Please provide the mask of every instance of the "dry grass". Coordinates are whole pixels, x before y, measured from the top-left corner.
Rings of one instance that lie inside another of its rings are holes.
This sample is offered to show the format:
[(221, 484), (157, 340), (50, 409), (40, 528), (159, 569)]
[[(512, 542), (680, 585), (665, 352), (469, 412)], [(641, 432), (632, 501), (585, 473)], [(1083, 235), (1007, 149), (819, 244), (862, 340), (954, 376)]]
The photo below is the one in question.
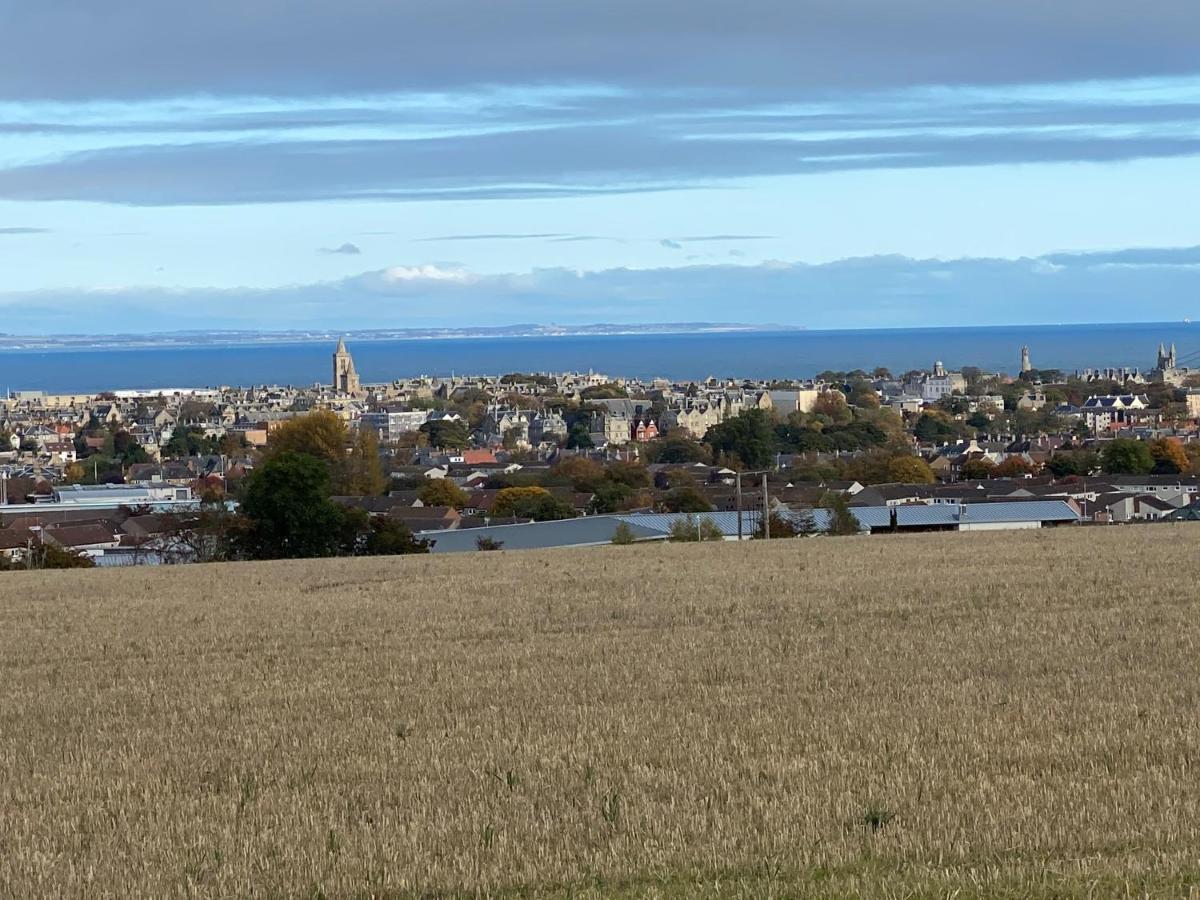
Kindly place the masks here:
[(15, 897), (390, 897), (471, 894), (511, 896), (1012, 896), (1186, 896), (1200, 884), (1200, 736), (1196, 668), (1200, 652), (1199, 526), (779, 541), (768, 545), (614, 547), (589, 551), (7, 575), (0, 579), (0, 895)]

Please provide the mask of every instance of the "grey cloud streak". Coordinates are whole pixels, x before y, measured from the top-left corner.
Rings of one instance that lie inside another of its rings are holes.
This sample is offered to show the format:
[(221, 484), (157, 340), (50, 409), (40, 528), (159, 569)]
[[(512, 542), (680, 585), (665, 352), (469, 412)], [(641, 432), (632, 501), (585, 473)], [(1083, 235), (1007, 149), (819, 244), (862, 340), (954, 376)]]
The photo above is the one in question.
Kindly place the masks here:
[(1098, 162), (1200, 154), (1200, 133), (1137, 130), (1117, 135), (1035, 131), (894, 134), (883, 131), (844, 136), (823, 131), (769, 135), (728, 133), (717, 137), (695, 136), (692, 122), (683, 124), (623, 125), (583, 124), (546, 130), (500, 132), (480, 135), (408, 139), (291, 140), (138, 145), (70, 154), (60, 159), (0, 169), (0, 200), (84, 200), (136, 205), (217, 204), (337, 199), (469, 199), (580, 196), (714, 186), (736, 178), (859, 170), (1074, 161)]
[(720, 0), (610, 0), (604, 3), (545, 3), (538, 0), (441, 0), (435, 4), (358, 0), (297, 5), (280, 0), (207, 0), (128, 0), (107, 4), (41, 0), (10, 4), (3, 15), (5, 53), (0, 54), (0, 99), (167, 96), (202, 92), (291, 95), (385, 90), (416, 86), (439, 89), (465, 85), (602, 81), (636, 86), (739, 86), (758, 90), (833, 87), (873, 87), (923, 83), (993, 83), (1174, 74), (1196, 71), (1200, 42), (1194, 0), (1151, 0), (1138, 4), (1108, 0), (1014, 0), (994, 4), (936, 0), (900, 5), (891, 0), (750, 0), (735, 4)]

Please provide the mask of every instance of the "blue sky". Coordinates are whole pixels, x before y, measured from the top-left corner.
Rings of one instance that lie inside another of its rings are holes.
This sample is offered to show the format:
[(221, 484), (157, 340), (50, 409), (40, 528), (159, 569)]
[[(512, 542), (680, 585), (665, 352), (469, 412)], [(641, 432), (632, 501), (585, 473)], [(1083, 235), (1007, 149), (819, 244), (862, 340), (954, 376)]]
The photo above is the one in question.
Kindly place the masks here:
[(1200, 318), (1200, 93), (1200, 8), (1182, 0), (1151, 0), (1135, 7), (1104, 0), (993, 4), (925, 0), (909, 9), (885, 0), (566, 4), (456, 0), (427, 4), (350, 0), (306, 4), (124, 0), (101, 6), (47, 0), (0, 8), (0, 330), (20, 333), (151, 331), (203, 327), (291, 328), (709, 320), (851, 327)]

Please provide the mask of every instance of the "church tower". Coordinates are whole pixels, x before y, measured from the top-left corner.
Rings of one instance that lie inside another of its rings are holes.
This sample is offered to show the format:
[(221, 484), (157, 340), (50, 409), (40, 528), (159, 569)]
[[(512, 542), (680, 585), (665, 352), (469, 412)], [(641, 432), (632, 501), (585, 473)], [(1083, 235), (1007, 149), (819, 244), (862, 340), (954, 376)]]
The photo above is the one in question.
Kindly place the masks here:
[(1028, 346), (1022, 346), (1021, 351), (1021, 358), (1020, 369), (1022, 373), (1032, 371), (1032, 367), (1030, 353)]
[(336, 393), (355, 395), (359, 393), (361, 389), (360, 381), (355, 369), (352, 357), (346, 347), (343, 339), (340, 337), (333, 358), (333, 388)]

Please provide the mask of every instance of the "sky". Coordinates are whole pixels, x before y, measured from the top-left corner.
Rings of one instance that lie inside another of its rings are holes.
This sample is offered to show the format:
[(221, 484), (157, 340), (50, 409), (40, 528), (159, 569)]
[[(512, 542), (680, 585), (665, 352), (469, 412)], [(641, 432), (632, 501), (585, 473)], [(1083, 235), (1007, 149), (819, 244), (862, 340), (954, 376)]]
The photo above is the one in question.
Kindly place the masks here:
[(528, 0), (208, 0), (204, 3), (169, 0), (0, 0), (0, 331), (22, 334), (144, 332), (196, 329), (361, 328), (698, 321), (849, 327), (1175, 320), (1200, 316), (1200, 7), (1192, 0), (1010, 0), (1001, 4), (969, 0), (654, 0), (556, 3)]

